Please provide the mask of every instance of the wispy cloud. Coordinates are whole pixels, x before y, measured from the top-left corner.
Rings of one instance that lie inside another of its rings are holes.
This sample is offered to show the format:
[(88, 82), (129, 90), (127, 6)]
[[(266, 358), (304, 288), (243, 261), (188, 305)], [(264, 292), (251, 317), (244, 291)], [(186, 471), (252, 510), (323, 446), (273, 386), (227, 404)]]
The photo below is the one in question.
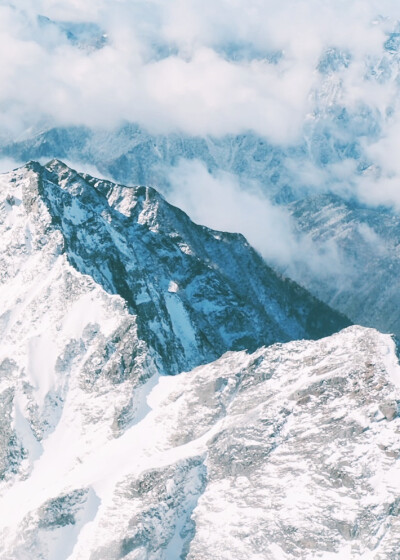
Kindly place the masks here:
[(323, 279), (329, 277), (340, 277), (340, 282), (346, 282), (352, 272), (342, 258), (335, 242), (330, 240), (316, 244), (307, 236), (299, 232), (291, 215), (285, 208), (274, 204), (267, 198), (262, 188), (255, 182), (248, 184), (245, 190), (234, 174), (218, 171), (211, 174), (202, 162), (195, 160), (190, 161), (182, 159), (167, 171), (170, 184), (168, 200), (183, 209), (197, 222), (212, 228), (226, 231), (243, 233), (251, 244), (261, 253), (268, 262), (273, 263), (293, 276), (299, 277), (299, 268), (305, 263), (314, 276)]

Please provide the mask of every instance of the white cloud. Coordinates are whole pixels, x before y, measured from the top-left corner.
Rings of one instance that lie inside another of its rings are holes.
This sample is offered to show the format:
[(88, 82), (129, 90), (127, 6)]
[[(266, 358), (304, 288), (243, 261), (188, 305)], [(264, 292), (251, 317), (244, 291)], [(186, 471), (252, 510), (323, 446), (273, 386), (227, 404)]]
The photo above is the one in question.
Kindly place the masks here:
[[(3, 53), (0, 68), (0, 125), (14, 135), (44, 118), (51, 118), (55, 123), (113, 127), (125, 120), (138, 122), (152, 131), (178, 130), (192, 134), (214, 134), (237, 133), (251, 129), (277, 143), (294, 142), (300, 134), (305, 117), (310, 111), (310, 93), (320, 78), (314, 69), (324, 49), (333, 44), (352, 51), (353, 67), (345, 74), (347, 102), (354, 104), (367, 97), (369, 103), (377, 103), (383, 109), (387, 101), (378, 86), (364, 87), (362, 61), (367, 56), (377, 56), (381, 53), (385, 27), (392, 25), (400, 10), (394, 2), (352, 1), (287, 0), (281, 3), (267, 0), (217, 0), (210, 2), (195, 0), (157, 0), (130, 2), (122, 0), (77, 2), (73, 1), (24, 0), (16, 9), (0, 4), (0, 47)], [(95, 21), (108, 35), (108, 45), (97, 51), (82, 49), (59, 39), (62, 33), (53, 26), (40, 27), (35, 18), (38, 13), (62, 21)], [(249, 54), (245, 59), (233, 61), (226, 54), (233, 43), (245, 45)], [(373, 26), (372, 19), (384, 9), (392, 20)], [(270, 63), (270, 54), (282, 52), (281, 58)], [(251, 60), (252, 49), (259, 54)]]
[(21, 163), (11, 158), (1, 158), (0, 161), (0, 173), (6, 173), (21, 166)]
[(334, 241), (321, 242), (317, 248), (310, 238), (297, 232), (291, 216), (284, 208), (274, 205), (268, 200), (260, 187), (254, 182), (243, 189), (234, 175), (220, 171), (213, 174), (208, 171), (203, 163), (197, 160), (182, 160), (174, 167), (169, 168), (167, 172), (171, 187), (167, 197), (170, 202), (183, 209), (196, 222), (211, 228), (231, 232), (239, 232), (245, 235), (250, 244), (258, 250), (268, 262), (274, 263), (280, 268), (286, 270), (289, 275), (298, 276), (297, 266), (305, 262), (316, 277), (339, 276), (345, 281), (350, 270), (342, 270), (341, 257)]
[(182, 160), (174, 167), (168, 169), (168, 176), (171, 186), (171, 190), (168, 194), (168, 200), (186, 211), (194, 221), (212, 228), (230, 232), (242, 232), (253, 246), (263, 252), (264, 256), (275, 259), (283, 258), (288, 261), (290, 247), (290, 242), (293, 238), (289, 216), (283, 209), (272, 204), (265, 196), (256, 184), (249, 185), (249, 189), (243, 190), (236, 177), (232, 174), (220, 171), (214, 174), (209, 173), (204, 164), (197, 160)]
[[(336, 123), (334, 133), (344, 143), (353, 138), (362, 143), (368, 163), (374, 164), (362, 178), (357, 175), (357, 162), (350, 158), (322, 165), (311, 157), (292, 161), (291, 174), (302, 184), (318, 191), (330, 189), (340, 193), (353, 193), (370, 202), (400, 203), (398, 151), (399, 112), (398, 55), (385, 53), (383, 45), (400, 18), (400, 4), (392, 0), (288, 0), (278, 3), (273, 0), (135, 0), (20, 0), (16, 2), (0, 1), (0, 139), (18, 140), (47, 125), (85, 125), (95, 128), (113, 128), (126, 121), (136, 122), (153, 133), (181, 132), (196, 135), (240, 133), (250, 130), (264, 137), (273, 144), (295, 144), (303, 137), (317, 110), (327, 112), (336, 103), (356, 113), (364, 108), (379, 120), (381, 129), (375, 136), (363, 130), (362, 116), (346, 130)], [(78, 41), (69, 41), (63, 26), (39, 24), (38, 13), (58, 22), (92, 22), (98, 25), (99, 36), (106, 32), (107, 42), (99, 49), (93, 49), (92, 41), (86, 49), (84, 43), (96, 29), (89, 28)], [(315, 69), (323, 53), (331, 46), (348, 55), (348, 63), (328, 79)], [(374, 67), (375, 77), (366, 78), (367, 66)]]

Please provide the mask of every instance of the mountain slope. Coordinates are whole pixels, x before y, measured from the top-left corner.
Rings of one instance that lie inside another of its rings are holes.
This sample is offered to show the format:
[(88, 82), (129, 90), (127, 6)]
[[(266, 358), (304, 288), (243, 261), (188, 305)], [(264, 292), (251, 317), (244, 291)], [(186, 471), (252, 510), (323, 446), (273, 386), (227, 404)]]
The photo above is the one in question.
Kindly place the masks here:
[(185, 214), (167, 203), (155, 190), (145, 187), (128, 188), (76, 173), (57, 160), (45, 167), (35, 164), (29, 166), (33, 185), (28, 197), (41, 197), (51, 217), (52, 228), (62, 232), (65, 252), (69, 262), (82, 274), (88, 274), (109, 293), (122, 296), (130, 312), (137, 316), (139, 337), (155, 350), (156, 363), (167, 373), (175, 373), (213, 359), (230, 349), (254, 349), (263, 344), (293, 339), (318, 337), (337, 331), (348, 323), (345, 318), (332, 311), (295, 284), (276, 275), (240, 235), (224, 234), (193, 224)]
[[(1, 493), (0, 506), (10, 514), (1, 521), (0, 555), (5, 560), (39, 559), (54, 560), (137, 559), (150, 560), (255, 559), (336, 558), (384, 560), (397, 557), (399, 546), (399, 431), (400, 374), (391, 337), (361, 327), (353, 327), (317, 342), (301, 341), (259, 349), (254, 354), (230, 352), (215, 362), (179, 376), (158, 378), (142, 394), (148, 410), (117, 439), (100, 444), (99, 433), (106, 427), (103, 420), (95, 431), (89, 422), (82, 431), (82, 416), (75, 416), (66, 404), (68, 422), (61, 420), (54, 433), (43, 441), (43, 453), (33, 467), (32, 474)], [(115, 397), (114, 388), (109, 393), (110, 403)], [(97, 445), (93, 445), (93, 435), (97, 432)]]
[[(250, 348), (280, 340), (318, 336), (337, 330), (348, 322), (289, 281), (278, 277), (248, 245), (242, 236), (219, 233), (193, 224), (185, 214), (170, 205), (154, 190), (142, 187), (128, 188), (80, 175), (55, 160), (46, 167), (33, 163), (1, 177), (0, 231), (1, 235), (0, 282), (0, 353), (2, 424), (1, 437), (0, 476), (7, 480), (17, 473), (29, 472), (33, 461), (41, 452), (41, 441), (54, 430), (63, 414), (64, 404), (72, 398), (74, 412), (96, 446), (96, 424), (101, 421), (106, 427), (100, 441), (121, 435), (142, 405), (139, 388), (157, 373), (177, 373), (214, 359), (228, 350)], [(112, 406), (107, 406), (110, 391), (113, 395)]]
[[(291, 282), (276, 275), (248, 245), (242, 236), (216, 232), (192, 223), (185, 214), (167, 203), (155, 190), (143, 187), (125, 187), (76, 173), (57, 160), (44, 167), (34, 162), (0, 178), (1, 287), (0, 296), (0, 510), (8, 513), (0, 521), (0, 557), (5, 560), (95, 560), (99, 558), (141, 560), (276, 558), (360, 557), (365, 553), (378, 560), (398, 554), (398, 486), (399, 372), (392, 338), (355, 326), (325, 339), (261, 346), (293, 337), (319, 336), (345, 325), (347, 321)], [(178, 376), (164, 375), (207, 363)]]

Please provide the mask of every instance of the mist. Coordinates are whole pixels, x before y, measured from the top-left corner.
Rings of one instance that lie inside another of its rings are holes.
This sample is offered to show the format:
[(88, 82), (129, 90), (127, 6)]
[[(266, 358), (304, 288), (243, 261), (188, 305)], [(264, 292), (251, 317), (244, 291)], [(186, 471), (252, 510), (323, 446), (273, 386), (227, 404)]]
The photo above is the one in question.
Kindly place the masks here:
[(253, 181), (244, 189), (235, 175), (220, 171), (211, 174), (202, 162), (195, 160), (190, 161), (182, 159), (176, 166), (169, 168), (168, 175), (171, 187), (168, 193), (168, 200), (185, 211), (195, 221), (210, 228), (231, 232), (241, 232), (249, 242), (268, 262), (273, 264), (279, 269), (284, 270), (291, 276), (298, 276), (297, 268), (305, 263), (314, 276), (323, 280), (335, 275), (344, 284), (350, 280), (353, 272), (349, 267), (349, 263), (344, 261), (334, 241), (328, 240), (317, 245), (313, 243), (309, 236), (303, 234), (296, 228), (296, 224), (286, 207), (275, 205), (269, 200), (261, 186)]

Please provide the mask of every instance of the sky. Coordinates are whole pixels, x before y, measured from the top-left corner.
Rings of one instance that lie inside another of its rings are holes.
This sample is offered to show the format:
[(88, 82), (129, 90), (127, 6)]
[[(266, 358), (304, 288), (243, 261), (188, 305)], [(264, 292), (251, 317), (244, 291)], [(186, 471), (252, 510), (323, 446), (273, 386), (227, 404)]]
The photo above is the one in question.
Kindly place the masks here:
[[(356, 197), (369, 204), (389, 204), (399, 208), (400, 140), (399, 80), (400, 40), (400, 3), (394, 0), (217, 0), (20, 0), (16, 2), (0, 1), (0, 143), (23, 139), (52, 126), (81, 125), (114, 133), (123, 122), (135, 122), (153, 134), (171, 134), (220, 137), (251, 132), (286, 151), (298, 146), (308, 149), (306, 158), (287, 162), (299, 184), (305, 184), (316, 193), (328, 190)], [(288, 215), (269, 200), (261, 187), (250, 180), (245, 189), (235, 176), (221, 171), (209, 172), (202, 162), (182, 160), (165, 171), (171, 182), (170, 198), (199, 222), (221, 229), (242, 231), (266, 257), (288, 261), (307, 242), (295, 240)], [(353, 146), (356, 156), (348, 149), (338, 154), (331, 144)], [(7, 170), (14, 162), (2, 159), (0, 171)], [(277, 230), (279, 243), (268, 242)]]

